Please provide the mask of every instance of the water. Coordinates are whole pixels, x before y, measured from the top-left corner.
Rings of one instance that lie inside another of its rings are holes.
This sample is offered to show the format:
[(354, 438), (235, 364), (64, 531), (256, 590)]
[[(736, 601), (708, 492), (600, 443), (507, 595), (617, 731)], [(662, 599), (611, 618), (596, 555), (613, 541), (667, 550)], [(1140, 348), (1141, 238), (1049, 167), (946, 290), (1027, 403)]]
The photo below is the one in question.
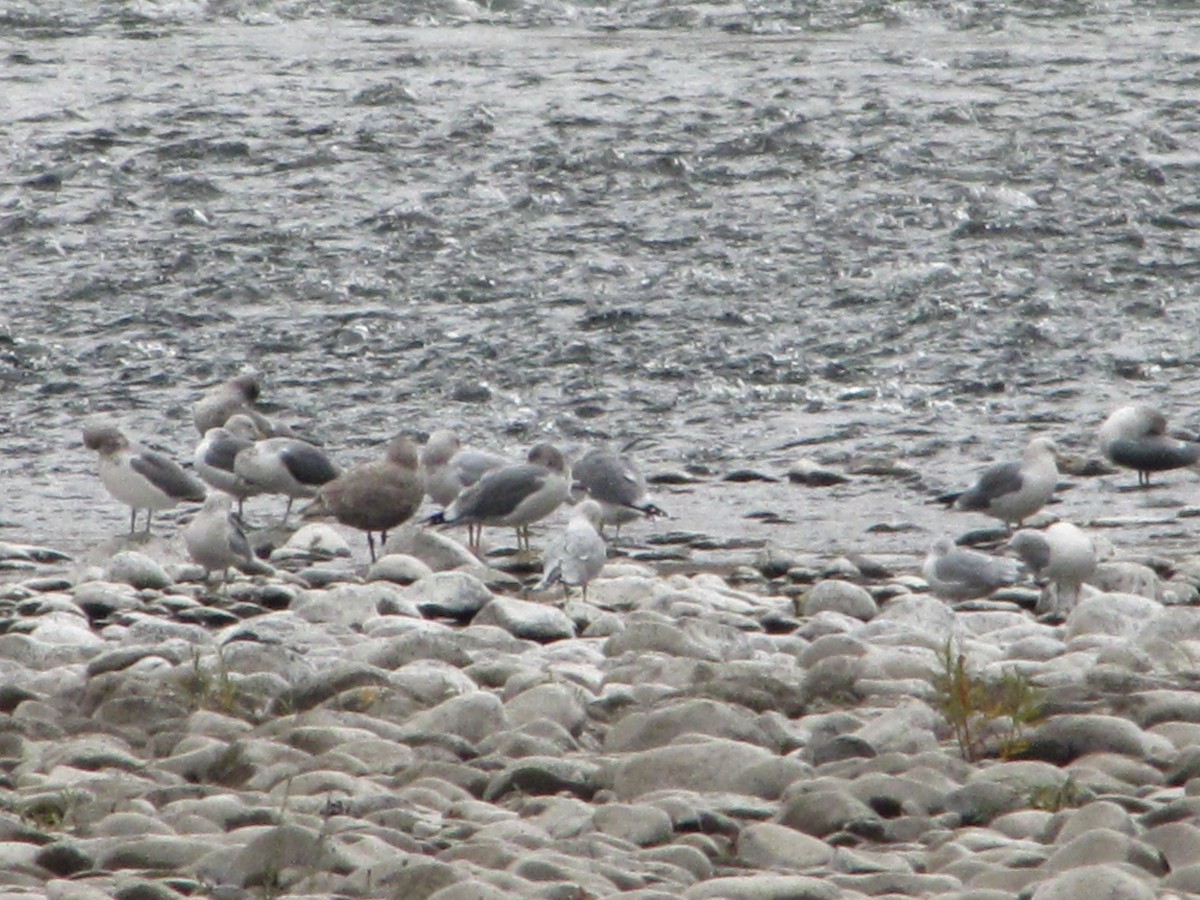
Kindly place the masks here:
[[(697, 483), (660, 489), (673, 520), (641, 528), (643, 537), (672, 530), (707, 536), (702, 545), (771, 542), (821, 556), (853, 550), (912, 560), (943, 530), (959, 533), (986, 521), (946, 514), (930, 497), (967, 484), (983, 463), (1017, 456), (1032, 433), (1050, 433), (1067, 452), (1094, 455), (1094, 429), (1113, 406), (1140, 398), (1164, 407), (1180, 427), (1195, 433), (1200, 204), (1200, 19), (1187, 4), (771, 4), (469, 5), (252, 3), (10, 5), (0, 28), (0, 257), (5, 275), (0, 323), (0, 540), (41, 542), (85, 556), (126, 525), (127, 513), (103, 493), (78, 433), (85, 417), (111, 414), (131, 432), (187, 459), (196, 440), (187, 407), (203, 387), (250, 367), (261, 371), (276, 410), (318, 436), (342, 464), (371, 456), (393, 430), (454, 426), (473, 441), (517, 453), (547, 437), (576, 452), (595, 442), (648, 438), (638, 451), (648, 470), (694, 472)], [(1186, 549), (1196, 477), (1188, 472), (1149, 492), (1123, 492), (1132, 475), (1071, 480), (1054, 512), (1085, 525), (1122, 524), (1110, 536), (1130, 548)], [(835, 489), (720, 478), (741, 468), (778, 478), (798, 455), (843, 468), (874, 457), (904, 463), (914, 477), (861, 476)]]

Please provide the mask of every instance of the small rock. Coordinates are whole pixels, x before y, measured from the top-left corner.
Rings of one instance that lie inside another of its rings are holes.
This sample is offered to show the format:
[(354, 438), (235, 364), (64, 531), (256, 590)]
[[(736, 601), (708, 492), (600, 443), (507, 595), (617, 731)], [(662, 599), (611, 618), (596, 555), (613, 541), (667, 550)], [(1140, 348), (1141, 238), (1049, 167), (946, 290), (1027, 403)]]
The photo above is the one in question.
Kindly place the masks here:
[(545, 643), (575, 637), (575, 629), (573, 621), (557, 607), (509, 597), (495, 596), (474, 616), (473, 623), (499, 626), (516, 637)]
[(478, 578), (462, 572), (435, 572), (404, 589), (400, 595), (402, 599), (415, 603), (423, 615), (431, 617), (444, 617), (464, 621), (473, 618), (492, 598), (492, 594)]
[(823, 611), (831, 611), (865, 621), (872, 619), (879, 611), (878, 605), (867, 590), (860, 586), (842, 580), (828, 579), (819, 582), (804, 596), (804, 615), (810, 615)]
[(130, 585), (137, 589), (152, 589), (161, 590), (171, 586), (174, 582), (163, 567), (159, 563), (142, 553), (135, 551), (125, 551), (115, 554), (104, 569), (107, 580)]
[(413, 556), (399, 553), (390, 553), (378, 559), (369, 569), (366, 576), (368, 582), (381, 580), (403, 585), (409, 585), (433, 573), (433, 569), (423, 561)]
[(283, 549), (301, 552), (318, 559), (331, 559), (337, 557), (352, 557), (352, 552), (345, 538), (332, 526), (321, 523), (309, 523), (298, 529), (288, 540)]

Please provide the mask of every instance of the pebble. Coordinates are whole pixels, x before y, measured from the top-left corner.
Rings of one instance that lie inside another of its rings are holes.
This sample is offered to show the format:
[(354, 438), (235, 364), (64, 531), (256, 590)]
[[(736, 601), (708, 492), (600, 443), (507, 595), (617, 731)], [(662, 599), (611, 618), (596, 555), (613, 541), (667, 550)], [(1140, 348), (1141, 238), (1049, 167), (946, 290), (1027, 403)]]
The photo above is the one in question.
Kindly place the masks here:
[[(925, 593), (920, 579), (884, 569), (765, 554), (759, 568), (780, 582), (703, 574), (659, 576), (641, 564), (613, 562), (582, 599), (561, 606), (522, 597), (518, 581), (458, 554), (453, 538), (402, 528), (366, 576), (319, 530), (291, 549), (300, 572), (234, 582), (228, 596), (201, 600), (182, 572), (135, 550), (70, 577), (24, 573), (0, 645), (6, 676), (0, 707), (11, 726), (0, 735), (9, 816), (0, 818), (0, 860), (8, 887), (51, 897), (175, 897), (207, 885), (214, 896), (252, 896), (268, 883), (291, 896), (397, 896), (465, 900), (511, 897), (749, 898), (926, 896), (965, 899), (1184, 896), (1200, 891), (1200, 713), (1189, 661), (1200, 648), (1200, 608), (1173, 604), (1148, 567), (1109, 562), (1104, 590), (1089, 593), (1060, 625), (1040, 622), (1009, 600), (955, 610)], [(1011, 729), (1017, 758), (964, 758), (943, 709), (947, 642), (977, 679), (1024, 679), (1045, 708), (1025, 722), (975, 720), (976, 733), (994, 739)], [(791, 597), (774, 591), (801, 562), (812, 576), (798, 616)]]

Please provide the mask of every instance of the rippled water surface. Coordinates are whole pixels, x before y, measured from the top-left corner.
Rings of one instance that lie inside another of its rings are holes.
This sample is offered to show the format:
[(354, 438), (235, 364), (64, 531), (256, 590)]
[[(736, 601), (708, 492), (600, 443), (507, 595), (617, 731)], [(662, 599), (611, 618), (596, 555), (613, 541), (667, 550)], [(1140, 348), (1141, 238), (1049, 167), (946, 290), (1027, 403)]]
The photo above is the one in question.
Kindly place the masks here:
[[(851, 550), (913, 558), (938, 533), (986, 524), (929, 503), (995, 458), (1014, 458), (1032, 433), (1051, 433), (1066, 451), (1093, 456), (1094, 428), (1114, 404), (1145, 398), (1197, 432), (1200, 239), (1200, 18), (1189, 4), (686, 6), (459, 5), (110, 4), (100, 13), (71, 4), (11, 6), (0, 30), (1, 255), (4, 277), (0, 322), (0, 540), (40, 542), (85, 555), (127, 523), (127, 513), (104, 494), (78, 436), (83, 418), (110, 413), (135, 434), (188, 459), (196, 439), (187, 407), (203, 387), (249, 367), (263, 373), (270, 407), (319, 437), (343, 464), (369, 456), (391, 431), (451, 425), (476, 442), (517, 452), (550, 437), (574, 452), (596, 442), (646, 438), (638, 452), (650, 472), (691, 472), (696, 483), (658, 488), (674, 519), (638, 527), (643, 537), (675, 530), (748, 545), (766, 540), (820, 556)], [(1070, 478), (1055, 512), (1087, 525), (1125, 524), (1111, 537), (1126, 545), (1190, 546), (1197, 477), (1187, 472), (1146, 493), (1120, 491), (1133, 477)], [(740, 469), (777, 479), (802, 455), (859, 474), (832, 489), (723, 477)]]

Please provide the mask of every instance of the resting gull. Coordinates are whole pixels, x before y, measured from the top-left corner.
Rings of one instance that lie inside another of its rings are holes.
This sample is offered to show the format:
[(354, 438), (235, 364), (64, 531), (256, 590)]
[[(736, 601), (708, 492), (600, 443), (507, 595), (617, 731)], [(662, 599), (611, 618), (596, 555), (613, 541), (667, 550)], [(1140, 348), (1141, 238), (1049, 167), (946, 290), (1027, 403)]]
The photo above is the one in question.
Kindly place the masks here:
[(399, 526), (415, 514), (425, 496), (425, 485), (420, 465), (417, 445), (407, 436), (397, 436), (387, 446), (384, 458), (356, 465), (321, 487), (316, 500), (305, 512), (306, 516), (330, 514), (343, 524), (366, 531), (371, 561), (376, 561), (374, 532), (380, 532), (382, 545), (386, 543), (388, 530)]
[[(445, 510), (432, 516), (427, 520), (429, 524), (476, 524), (482, 526), (511, 526), (517, 529), (518, 549), (529, 548), (528, 526), (549, 515), (568, 498), (570, 473), (564, 455), (550, 443), (539, 443), (529, 450), (526, 463), (509, 465), (488, 472), (475, 484), (463, 490)], [(479, 551), (477, 538), (471, 549)]]
[(601, 511), (601, 527), (605, 524), (615, 525), (619, 536), (621, 525), (641, 517), (666, 516), (665, 512), (651, 501), (644, 476), (631, 457), (626, 454), (600, 448), (589, 450), (573, 467), (572, 473), (575, 486), (599, 504)]
[(305, 441), (288, 437), (275, 437), (256, 442), (238, 452), (234, 461), (234, 474), (261, 493), (286, 495), (288, 499), (282, 523), (285, 528), (294, 499), (314, 497), (322, 486), (337, 477), (339, 472), (323, 451)]
[(1080, 598), (1083, 583), (1094, 573), (1097, 561), (1095, 549), (1091, 538), (1077, 526), (1067, 522), (1056, 522), (1043, 531), (1027, 529), (1018, 531), (1009, 541), (1009, 545), (1035, 577), (1046, 582), (1036, 611), (1063, 617), (1071, 611)]
[(943, 536), (933, 544), (923, 562), (922, 573), (934, 594), (942, 599), (957, 601), (986, 597), (999, 588), (1016, 582), (1020, 573), (1020, 565), (1015, 559), (994, 557), (976, 550), (956, 546), (950, 538)]
[(607, 558), (605, 543), (599, 531), (603, 513), (602, 505), (594, 499), (585, 499), (574, 507), (566, 527), (547, 547), (543, 557), (543, 576), (534, 589), (539, 591), (544, 590), (557, 583), (562, 583), (565, 591), (569, 586), (579, 586), (586, 601), (588, 583), (600, 573)]
[(83, 441), (86, 447), (99, 452), (99, 473), (104, 486), (114, 498), (131, 507), (130, 534), (135, 532), (136, 518), (138, 509), (147, 509), (145, 534), (149, 536), (153, 512), (171, 508), (181, 501), (203, 501), (206, 496), (205, 485), (165, 455), (128, 439), (114, 425), (88, 425), (83, 432)]
[(1167, 420), (1163, 413), (1149, 406), (1139, 404), (1122, 407), (1113, 412), (1100, 427), (1098, 434), (1101, 452), (1112, 464), (1137, 471), (1139, 485), (1149, 486), (1151, 473), (1196, 465), (1200, 460), (1200, 443), (1174, 438), (1167, 434)]
[(248, 574), (271, 574), (274, 569), (256, 558), (241, 525), (240, 518), (231, 512), (232, 499), (229, 494), (218, 491), (209, 495), (202, 509), (183, 530), (183, 538), (189, 554), (194, 561), (205, 569), (205, 582), (213, 570), (221, 572), (221, 581), (226, 582), (229, 568), (234, 567)]
[(238, 500), (238, 516), (242, 515), (244, 500), (261, 492), (258, 488), (237, 475), (234, 470), (235, 459), (239, 452), (253, 445), (262, 436), (252, 419), (242, 414), (236, 414), (228, 419), (224, 426), (209, 429), (196, 448), (193, 459), (194, 470), (209, 486), (232, 496)]
[[(469, 447), (463, 447), (458, 437), (450, 430), (437, 430), (430, 435), (421, 453), (421, 463), (424, 468), (427, 494), (433, 502), (444, 508), (449, 506), (464, 489), (473, 485), (487, 472), (510, 464), (510, 460), (499, 454)], [(468, 524), (468, 542), (474, 546), (478, 545), (479, 536), (477, 524)]]
[(988, 468), (980, 476), (976, 484), (958, 497), (954, 506), (960, 510), (982, 512), (1003, 522), (1011, 529), (1014, 523), (1019, 526), (1024, 520), (1038, 511), (1050, 500), (1057, 483), (1056, 445), (1049, 438), (1037, 437), (1029, 443), (1020, 462), (999, 463)]

